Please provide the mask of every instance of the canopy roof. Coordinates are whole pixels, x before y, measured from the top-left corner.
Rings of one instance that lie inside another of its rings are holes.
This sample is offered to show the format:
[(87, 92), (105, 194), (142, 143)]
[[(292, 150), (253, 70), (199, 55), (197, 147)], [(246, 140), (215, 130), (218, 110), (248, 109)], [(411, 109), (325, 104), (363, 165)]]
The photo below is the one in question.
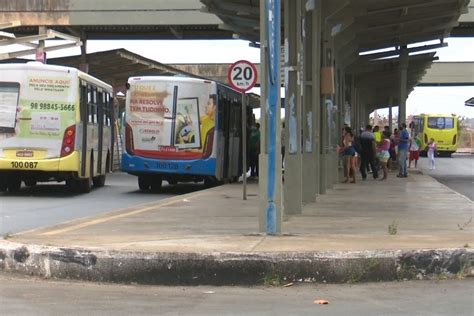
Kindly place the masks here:
[[(461, 14), (467, 12), (468, 0), (332, 0), (323, 2), (323, 28), (327, 35), (334, 37), (337, 52), (336, 58), (354, 75), (359, 89), (371, 92), (367, 101), (375, 107), (387, 103), (390, 96), (394, 105), (398, 102), (399, 80), (399, 61), (400, 47), (407, 46), (410, 54), (408, 71), (408, 91), (412, 90), (435, 59), (433, 52), (412, 56), (414, 54), (428, 51), (445, 46), (444, 39), (449, 36), (453, 28), (459, 25), (458, 21)], [(260, 42), (260, 19), (260, 0), (200, 0), (206, 6), (208, 12), (216, 14), (223, 22), (220, 29), (231, 30), (240, 37), (255, 42)], [(390, 50), (379, 53), (369, 53), (364, 56), (360, 55), (375, 50)], [(419, 43), (433, 40), (437, 42), (424, 46)], [(389, 60), (378, 60), (383, 58), (393, 58)]]

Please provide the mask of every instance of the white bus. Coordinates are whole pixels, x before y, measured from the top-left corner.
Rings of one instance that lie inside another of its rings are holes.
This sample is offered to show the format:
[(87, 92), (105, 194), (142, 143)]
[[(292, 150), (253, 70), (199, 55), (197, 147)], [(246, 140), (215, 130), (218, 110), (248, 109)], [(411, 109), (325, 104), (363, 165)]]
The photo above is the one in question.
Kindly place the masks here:
[(93, 77), (74, 68), (41, 64), (35, 61), (25, 64), (0, 64), (0, 190), (13, 192), (19, 190), (23, 181), (26, 186), (33, 186), (38, 182), (55, 181), (59, 182), (64, 181), (74, 191), (88, 193), (93, 185), (99, 187), (104, 185), (106, 174), (111, 170), (113, 155), (113, 106), (112, 99), (113, 91), (111, 86)]

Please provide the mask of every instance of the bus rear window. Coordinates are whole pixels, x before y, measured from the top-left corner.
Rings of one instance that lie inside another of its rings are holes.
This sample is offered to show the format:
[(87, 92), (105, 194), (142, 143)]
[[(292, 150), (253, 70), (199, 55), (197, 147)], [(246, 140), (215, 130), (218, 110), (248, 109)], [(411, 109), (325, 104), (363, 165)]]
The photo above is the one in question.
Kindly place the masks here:
[(454, 120), (453, 118), (443, 117), (431, 117), (429, 118), (428, 119), (428, 128), (437, 129), (450, 129), (454, 128)]
[(15, 131), (17, 110), (19, 95), (19, 91), (20, 87), (19, 83), (11, 82), (0, 82), (0, 133), (12, 133)]

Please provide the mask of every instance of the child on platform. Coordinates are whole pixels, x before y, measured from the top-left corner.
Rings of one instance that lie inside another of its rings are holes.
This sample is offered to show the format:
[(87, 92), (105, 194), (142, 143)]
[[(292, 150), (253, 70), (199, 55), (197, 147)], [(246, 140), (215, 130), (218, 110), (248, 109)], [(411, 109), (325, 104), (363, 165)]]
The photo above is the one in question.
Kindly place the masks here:
[(431, 138), (427, 145), (427, 154), (429, 162), (429, 169), (431, 170), (435, 169), (435, 162), (436, 144), (434, 138)]
[(381, 166), (383, 170), (383, 178), (380, 180), (386, 180), (388, 176), (388, 162), (390, 158), (390, 154), (389, 151), (391, 142), (389, 138), (389, 134), (385, 131), (383, 132), (382, 133), (382, 137), (381, 141), (377, 144), (377, 157)]
[(417, 163), (419, 159), (419, 154), (421, 147), (421, 141), (418, 136), (413, 137), (410, 142), (409, 153), (409, 164), (408, 168), (411, 168), (412, 161), (414, 161), (414, 167), (417, 168)]

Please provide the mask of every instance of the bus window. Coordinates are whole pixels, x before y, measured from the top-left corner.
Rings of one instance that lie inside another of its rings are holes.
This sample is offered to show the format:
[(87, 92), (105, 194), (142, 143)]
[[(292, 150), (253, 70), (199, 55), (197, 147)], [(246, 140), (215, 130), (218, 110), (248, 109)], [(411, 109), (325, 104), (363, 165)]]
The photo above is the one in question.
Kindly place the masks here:
[(108, 108), (108, 104), (106, 103), (106, 99), (105, 92), (100, 92), (99, 97), (101, 101), (101, 104), (103, 108), (102, 115), (102, 121), (104, 126), (108, 126), (107, 122)]
[(93, 118), (92, 95), (92, 91), (90, 85), (88, 88), (87, 100), (88, 100), (87, 106), (88, 108), (87, 114), (88, 112), (88, 121), (89, 123), (93, 123)]
[(450, 128), (448, 129), (454, 128), (454, 119), (452, 118), (445, 118), (445, 127), (446, 129)]
[(98, 117), (97, 96), (97, 91), (95, 87), (91, 86), (89, 86), (88, 91), (88, 109), (89, 117), (88, 121), (93, 124), (98, 123)]
[(16, 121), (17, 107), (18, 105), (20, 85), (18, 83), (8, 82), (0, 82), (0, 133), (12, 133), (15, 131)]
[(441, 117), (429, 117), (428, 120), (428, 128), (437, 129), (450, 129), (454, 128), (454, 120), (453, 118)]
[(106, 102), (107, 114), (108, 124), (106, 125), (110, 126), (112, 125), (113, 113), (113, 104), (109, 93), (106, 93)]
[(93, 108), (93, 112), (92, 112), (94, 116), (93, 119), (93, 123), (99, 123), (98, 119), (99, 115), (99, 110), (100, 110), (98, 106), (98, 100), (97, 95), (98, 93), (95, 87), (93, 89), (93, 102), (92, 104)]

